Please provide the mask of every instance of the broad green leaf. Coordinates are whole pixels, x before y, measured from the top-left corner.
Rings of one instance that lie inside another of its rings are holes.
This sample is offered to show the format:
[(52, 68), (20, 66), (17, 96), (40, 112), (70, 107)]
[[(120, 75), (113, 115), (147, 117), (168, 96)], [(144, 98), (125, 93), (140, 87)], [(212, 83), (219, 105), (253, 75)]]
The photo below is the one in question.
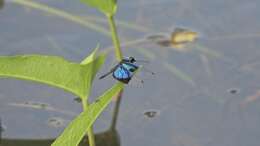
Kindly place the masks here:
[(96, 8), (102, 12), (107, 15), (112, 16), (116, 13), (117, 7), (117, 0), (79, 0), (82, 2), (92, 7)]
[(86, 100), (86, 99), (89, 95), (91, 90), (91, 86), (94, 78), (98, 70), (100, 69), (104, 62), (105, 58), (105, 53), (99, 55), (104, 57), (102, 58), (104, 59), (97, 60), (96, 63), (90, 63), (97, 58), (96, 57), (99, 46), (98, 44), (96, 48), (88, 57), (86, 57), (80, 64), (84, 66), (87, 65), (91, 69), (88, 69), (84, 75), (85, 77), (85, 85), (87, 92), (86, 90), (86, 94), (85, 96), (81, 96), (79, 97), (83, 100), (82, 101)]
[(105, 54), (102, 54), (97, 57), (87, 64), (81, 64), (70, 62), (60, 57), (52, 56), (34, 55), (12, 56), (0, 56), (0, 77), (10, 77), (19, 79), (35, 81), (38, 82), (61, 88), (70, 92), (80, 97), (87, 97), (89, 93), (91, 84), (94, 77), (97, 71), (101, 66), (104, 62), (105, 58)]
[(99, 47), (99, 43), (92, 53), (83, 60), (80, 64), (85, 65), (83, 64), (87, 64), (94, 60), (96, 57), (97, 52)]
[(70, 123), (64, 131), (55, 141), (52, 145), (53, 146), (77, 146), (80, 142), (81, 140), (87, 132), (87, 131), (92, 125), (97, 118), (110, 102), (113, 96), (114, 96), (123, 88), (123, 84), (119, 82), (118, 83), (108, 90), (102, 95), (98, 98), (98, 100), (90, 105), (87, 110), (83, 112)]

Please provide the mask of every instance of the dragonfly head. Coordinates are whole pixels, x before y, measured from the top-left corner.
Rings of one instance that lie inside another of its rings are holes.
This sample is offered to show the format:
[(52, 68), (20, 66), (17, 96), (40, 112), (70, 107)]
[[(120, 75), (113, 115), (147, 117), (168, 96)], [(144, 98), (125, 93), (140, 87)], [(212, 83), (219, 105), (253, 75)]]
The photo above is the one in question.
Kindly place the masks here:
[(133, 57), (129, 57), (129, 62), (132, 63), (136, 62), (135, 58)]

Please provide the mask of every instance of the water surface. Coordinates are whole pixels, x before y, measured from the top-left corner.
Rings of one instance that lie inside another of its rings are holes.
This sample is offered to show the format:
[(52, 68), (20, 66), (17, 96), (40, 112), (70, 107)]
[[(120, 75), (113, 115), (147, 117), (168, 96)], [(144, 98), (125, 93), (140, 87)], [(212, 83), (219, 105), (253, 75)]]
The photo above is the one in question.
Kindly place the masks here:
[[(118, 13), (115, 17), (121, 22), (136, 25), (138, 29), (132, 29), (120, 23), (118, 27), (122, 45), (129, 41), (144, 40), (147, 36), (160, 33), (168, 35), (177, 27), (186, 28), (198, 32), (199, 38), (191, 45), (191, 49), (187, 51), (180, 51), (170, 47), (162, 47), (152, 42), (145, 41), (134, 45), (128, 45), (123, 48), (124, 55), (149, 60), (150, 62), (146, 67), (156, 72), (156, 76), (144, 78), (144, 86), (140, 88), (130, 85), (126, 87), (120, 106), (119, 114), (117, 118), (116, 132), (110, 132), (110, 128), (115, 102), (112, 103), (95, 124), (95, 132), (99, 134), (115, 136), (116, 141), (120, 138), (120, 143), (116, 142), (112, 145), (130, 146), (134, 145), (165, 146), (243, 146), (247, 145), (258, 146), (260, 134), (259, 93), (260, 53), (259, 49), (260, 23), (259, 15), (260, 11), (257, 7), (260, 3), (256, 0), (245, 1), (225, 0), (212, 1), (202, 0), (139, 0), (123, 1), (119, 0)], [(64, 18), (22, 5), (10, 0), (5, 2), (0, 1), (0, 55), (35, 54), (59, 55), (73, 61), (80, 62), (99, 42), (102, 49), (112, 46), (111, 39), (104, 34)], [(58, 89), (39, 84), (11, 79), (0, 79), (0, 116), (3, 129), (1, 134), (3, 146), (12, 145), (23, 145), (25, 140), (27, 145), (49, 145), (54, 138), (60, 134), (68, 122), (74, 118), (81, 111), (80, 104), (74, 101), (74, 96)], [(77, 16), (96, 18), (105, 18), (100, 13), (75, 1), (65, 0), (61, 1), (55, 0), (49, 1), (37, 0), (36, 2), (50, 6)], [(112, 77), (102, 80), (95, 80), (91, 98), (92, 101), (115, 82)], [(115, 63), (111, 52), (104, 68), (99, 75), (107, 71)], [(24, 104), (25, 102), (46, 104), (48, 108), (39, 108), (24, 106), (13, 106)], [(96, 20), (100, 27), (108, 28), (106, 24), (101, 21)], [(107, 140), (112, 142), (113, 138)]]

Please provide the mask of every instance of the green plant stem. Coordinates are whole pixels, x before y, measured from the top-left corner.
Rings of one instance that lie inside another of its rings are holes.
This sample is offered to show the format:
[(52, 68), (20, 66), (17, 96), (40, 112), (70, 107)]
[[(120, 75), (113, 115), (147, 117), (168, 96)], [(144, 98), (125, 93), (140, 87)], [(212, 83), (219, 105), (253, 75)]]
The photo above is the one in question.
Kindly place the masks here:
[(89, 146), (95, 146), (96, 145), (95, 142), (95, 138), (93, 130), (93, 129), (92, 125), (89, 130), (87, 132), (89, 144)]
[(113, 112), (112, 124), (111, 125), (110, 130), (116, 130), (117, 119), (118, 117), (120, 105), (122, 97), (123, 92), (123, 88), (117, 95), (117, 98), (115, 108)]
[(109, 24), (111, 32), (112, 40), (115, 48), (115, 52), (117, 60), (120, 61), (123, 59), (122, 53), (120, 45), (120, 43), (116, 27), (114, 19), (112, 15), (108, 15), (107, 17), (109, 21)]
[[(114, 15), (107, 15), (108, 21), (109, 19), (109, 24), (111, 32), (112, 39), (115, 50), (115, 54), (118, 61), (121, 61), (123, 58), (122, 52), (119, 39), (115, 23), (113, 16)], [(119, 97), (118, 100), (116, 108), (113, 119), (112, 124), (110, 128), (113, 130), (115, 130), (116, 126), (116, 121), (118, 114), (119, 108), (119, 104), (120, 104), (123, 92), (123, 90), (121, 90), (118, 94), (117, 96)]]
[[(87, 132), (88, 139), (89, 145), (90, 146), (96, 146), (95, 142), (95, 138), (93, 130), (93, 129), (92, 125)], [(88, 107), (88, 102), (86, 101), (82, 101), (83, 110), (86, 111)]]

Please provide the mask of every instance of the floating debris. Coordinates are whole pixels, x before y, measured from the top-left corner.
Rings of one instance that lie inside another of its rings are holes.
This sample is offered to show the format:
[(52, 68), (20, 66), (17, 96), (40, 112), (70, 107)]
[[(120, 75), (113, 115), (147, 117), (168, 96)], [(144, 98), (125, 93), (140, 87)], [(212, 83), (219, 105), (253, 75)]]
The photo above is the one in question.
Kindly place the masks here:
[(147, 118), (154, 118), (154, 117), (159, 115), (160, 111), (152, 109), (150, 110), (148, 110), (143, 113)]
[(154, 34), (156, 35), (151, 35), (146, 37), (147, 40), (156, 41), (158, 41), (163, 40), (161, 41), (169, 39), (169, 37), (164, 34)]
[(171, 46), (171, 42), (169, 36), (168, 36), (165, 34), (156, 34), (148, 36), (147, 35), (146, 39), (159, 45), (160, 46), (165, 47), (169, 47)]
[(188, 45), (191, 43), (195, 41), (198, 37), (198, 33), (190, 30), (189, 29), (179, 28), (175, 28), (175, 29), (171, 34), (170, 43), (171, 41), (171, 47), (172, 47), (176, 50), (182, 52), (186, 52), (191, 50), (192, 48)]
[(236, 88), (230, 88), (232, 89), (228, 89), (228, 92), (231, 94), (238, 94), (240, 91), (240, 89)]
[(48, 119), (48, 126), (56, 128), (65, 127), (68, 122), (68, 121), (63, 119), (59, 117), (52, 117)]
[(176, 29), (172, 32), (171, 37), (171, 41), (173, 45), (182, 44), (186, 43), (193, 42), (198, 38), (198, 33), (190, 30), (189, 29), (179, 28), (174, 28)]
[(173, 32), (168, 36), (164, 34), (159, 34), (151, 35), (147, 37), (146, 38), (146, 39), (151, 41), (163, 47), (170, 47), (178, 51), (186, 51), (184, 52), (191, 50), (190, 46), (188, 46), (188, 44), (194, 42), (198, 37), (198, 33), (194, 31), (188, 30), (190, 29), (180, 28), (175, 28)]

